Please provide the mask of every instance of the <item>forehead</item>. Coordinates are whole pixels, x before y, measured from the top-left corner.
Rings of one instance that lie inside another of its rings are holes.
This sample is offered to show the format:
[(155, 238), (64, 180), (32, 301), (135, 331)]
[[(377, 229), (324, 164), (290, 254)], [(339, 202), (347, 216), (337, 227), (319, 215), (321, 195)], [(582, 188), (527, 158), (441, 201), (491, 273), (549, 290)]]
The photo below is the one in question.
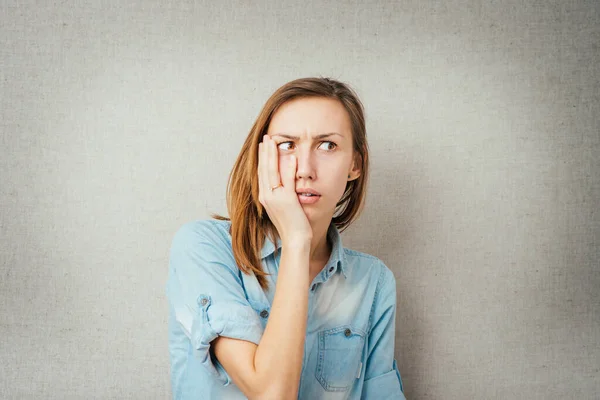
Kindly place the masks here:
[(331, 132), (337, 132), (345, 137), (349, 137), (351, 130), (351, 125), (349, 115), (341, 103), (337, 100), (325, 98), (301, 98), (287, 102), (280, 107), (273, 116), (269, 126), (268, 133), (270, 135), (277, 133), (285, 133), (293, 135), (317, 134)]

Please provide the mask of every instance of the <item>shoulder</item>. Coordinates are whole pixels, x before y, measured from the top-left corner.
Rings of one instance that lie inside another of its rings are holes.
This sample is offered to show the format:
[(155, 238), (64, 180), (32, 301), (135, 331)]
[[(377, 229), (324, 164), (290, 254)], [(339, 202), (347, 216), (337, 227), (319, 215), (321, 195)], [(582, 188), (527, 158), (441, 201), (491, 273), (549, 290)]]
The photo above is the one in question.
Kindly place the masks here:
[(184, 224), (176, 231), (173, 237), (170, 250), (170, 257), (174, 264), (181, 265), (189, 261), (201, 268), (205, 268), (209, 265), (225, 265), (230, 269), (232, 273), (237, 273), (238, 269), (234, 258), (229, 230), (230, 222), (217, 220), (204, 219), (191, 221)]
[(395, 277), (391, 269), (379, 258), (373, 255), (347, 248), (344, 248), (345, 257), (351, 266), (359, 271), (362, 275), (366, 274), (369, 275), (378, 282), (378, 286), (381, 286), (386, 283), (393, 282), (395, 287)]
[(231, 238), (229, 231), (230, 222), (208, 219), (200, 219), (187, 222), (178, 228), (173, 237), (173, 246), (180, 245), (187, 245), (200, 242), (209, 243), (215, 245), (231, 246)]

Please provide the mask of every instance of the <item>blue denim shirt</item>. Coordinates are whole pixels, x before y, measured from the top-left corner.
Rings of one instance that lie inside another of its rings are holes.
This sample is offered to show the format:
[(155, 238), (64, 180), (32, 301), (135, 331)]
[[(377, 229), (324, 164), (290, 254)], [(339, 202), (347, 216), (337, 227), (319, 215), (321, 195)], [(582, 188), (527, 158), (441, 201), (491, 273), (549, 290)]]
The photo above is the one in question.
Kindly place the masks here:
[[(209, 351), (211, 341), (220, 336), (246, 340), (258, 344), (267, 323), (274, 296), (281, 252), (274, 253), (275, 245), (267, 238), (261, 252), (263, 270), (268, 272), (269, 289), (265, 291), (259, 285), (255, 276), (242, 273), (236, 265), (233, 255), (229, 230), (230, 222), (208, 219), (186, 223), (176, 232), (171, 246), (167, 287), (167, 295), (169, 302), (169, 344), (173, 399), (246, 399), (220, 364)], [(327, 234), (332, 244), (332, 253), (326, 266), (314, 279), (309, 289), (308, 317), (302, 370), (298, 398), (303, 400), (332, 399), (404, 399), (401, 378), (394, 357), (396, 294), (395, 277), (383, 262), (376, 257), (343, 247), (339, 232), (332, 222)], [(276, 246), (281, 247), (280, 239)]]

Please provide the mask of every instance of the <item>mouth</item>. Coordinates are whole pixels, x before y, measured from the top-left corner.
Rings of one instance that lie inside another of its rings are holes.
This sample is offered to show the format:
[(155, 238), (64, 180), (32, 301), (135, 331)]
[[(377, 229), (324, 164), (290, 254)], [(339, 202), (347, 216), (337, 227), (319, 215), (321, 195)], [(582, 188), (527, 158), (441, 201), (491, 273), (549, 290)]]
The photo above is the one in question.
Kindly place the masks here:
[(298, 196), (307, 197), (320, 197), (320, 195), (316, 195), (311, 193), (307, 193), (297, 192)]
[(299, 192), (297, 195), (299, 202), (303, 205), (310, 205), (315, 204), (320, 201), (320, 195), (316, 195), (311, 193)]
[(310, 197), (320, 197), (320, 193), (319, 193), (313, 189), (307, 188), (298, 188), (296, 192), (299, 196)]

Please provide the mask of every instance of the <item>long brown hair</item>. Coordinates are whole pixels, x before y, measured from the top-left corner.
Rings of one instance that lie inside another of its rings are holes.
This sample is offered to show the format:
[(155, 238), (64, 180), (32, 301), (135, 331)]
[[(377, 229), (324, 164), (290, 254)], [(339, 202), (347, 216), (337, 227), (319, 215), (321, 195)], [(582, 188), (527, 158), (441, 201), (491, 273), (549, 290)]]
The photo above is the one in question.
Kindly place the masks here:
[(347, 183), (343, 196), (337, 204), (332, 221), (341, 233), (357, 218), (364, 207), (369, 168), (368, 146), (366, 136), (364, 108), (355, 91), (346, 84), (330, 78), (316, 77), (308, 77), (294, 80), (283, 85), (272, 94), (260, 112), (243, 145), (228, 179), (227, 192), (227, 207), (230, 218), (212, 213), (211, 217), (215, 219), (231, 221), (232, 248), (235, 260), (241, 271), (247, 274), (254, 273), (260, 285), (264, 290), (269, 286), (262, 269), (260, 253), (267, 237), (275, 244), (279, 238), (277, 230), (259, 200), (258, 163), (258, 145), (267, 131), (273, 115), (283, 104), (296, 98), (320, 97), (338, 100), (344, 106), (350, 118), (353, 141), (353, 148), (360, 171), (360, 177)]

